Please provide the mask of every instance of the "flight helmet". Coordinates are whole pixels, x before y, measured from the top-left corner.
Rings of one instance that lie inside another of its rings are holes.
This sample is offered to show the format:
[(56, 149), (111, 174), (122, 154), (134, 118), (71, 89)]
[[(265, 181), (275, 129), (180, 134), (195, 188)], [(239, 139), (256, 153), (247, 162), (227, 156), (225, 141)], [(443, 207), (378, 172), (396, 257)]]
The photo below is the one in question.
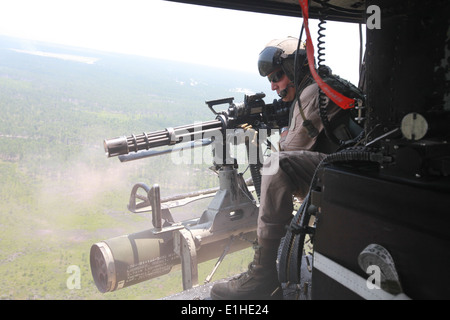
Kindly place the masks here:
[(306, 51), (303, 44), (300, 45), (298, 55), (297, 53), (298, 39), (293, 37), (289, 37), (284, 39), (276, 39), (269, 42), (261, 52), (259, 55), (258, 64), (258, 69), (261, 76), (265, 77), (277, 69), (281, 68), (291, 81), (294, 81), (295, 70), (295, 56), (297, 55), (297, 79), (301, 80), (308, 71), (309, 72)]

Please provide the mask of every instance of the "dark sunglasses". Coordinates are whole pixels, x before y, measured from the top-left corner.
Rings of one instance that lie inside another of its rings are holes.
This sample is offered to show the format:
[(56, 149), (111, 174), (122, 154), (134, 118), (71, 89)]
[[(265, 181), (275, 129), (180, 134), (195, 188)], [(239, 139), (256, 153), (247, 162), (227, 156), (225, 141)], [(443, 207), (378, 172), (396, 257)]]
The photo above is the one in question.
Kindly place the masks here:
[(279, 71), (275, 72), (268, 76), (267, 77), (270, 83), (275, 82), (275, 83), (280, 81), (285, 74), (283, 70), (277, 70)]

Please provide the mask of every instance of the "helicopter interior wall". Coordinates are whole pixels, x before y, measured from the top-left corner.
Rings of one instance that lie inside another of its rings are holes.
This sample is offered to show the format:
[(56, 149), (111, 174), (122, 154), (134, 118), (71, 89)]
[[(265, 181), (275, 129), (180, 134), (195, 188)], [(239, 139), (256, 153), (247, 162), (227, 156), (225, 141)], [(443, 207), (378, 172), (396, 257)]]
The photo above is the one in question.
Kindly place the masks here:
[[(378, 244), (386, 248), (392, 256), (405, 293), (412, 299), (440, 299), (450, 296), (450, 279), (447, 275), (450, 268), (450, 238), (448, 234), (450, 219), (448, 212), (450, 205), (450, 199), (445, 192), (437, 192), (429, 188), (382, 179), (375, 174), (370, 175), (365, 172), (337, 166), (324, 168), (320, 175), (320, 212), (317, 217), (317, 224), (314, 245), (314, 250), (367, 279), (369, 275), (358, 266), (358, 256), (364, 248), (371, 244)], [(313, 268), (312, 281), (312, 299), (344, 299), (355, 298), (353, 294), (322, 273)]]
[(448, 125), (449, 119), (450, 103), (448, 95), (449, 88), (448, 69), (448, 22), (449, 2), (436, 1), (433, 6), (424, 6), (422, 1), (395, 2), (394, 1), (371, 1), (382, 9), (380, 29), (367, 29), (366, 69), (367, 83), (367, 103), (370, 114), (368, 118), (368, 132), (375, 129), (379, 131), (374, 136), (380, 135), (398, 127), (404, 116), (409, 113), (418, 113), (425, 117), (429, 128), (427, 136), (448, 136), (450, 129)]

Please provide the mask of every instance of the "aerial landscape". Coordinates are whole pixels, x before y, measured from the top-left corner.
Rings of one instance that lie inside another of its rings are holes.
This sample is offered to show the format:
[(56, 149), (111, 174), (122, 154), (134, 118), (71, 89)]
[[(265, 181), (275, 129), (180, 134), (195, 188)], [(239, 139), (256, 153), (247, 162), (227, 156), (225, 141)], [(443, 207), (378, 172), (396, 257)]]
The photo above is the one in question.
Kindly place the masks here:
[[(0, 37), (0, 189), (0, 299), (157, 299), (182, 290), (180, 270), (117, 292), (101, 294), (93, 282), (89, 265), (89, 249), (92, 244), (104, 239), (151, 228), (150, 218), (144, 214), (133, 214), (127, 210), (129, 193), (135, 182), (158, 183), (164, 196), (217, 186), (217, 176), (208, 169), (211, 163), (174, 165), (168, 155), (122, 164), (116, 159), (108, 159), (103, 148), (103, 139), (214, 119), (213, 115), (204, 103), (208, 100), (230, 97), (241, 102), (246, 92), (269, 92), (267, 81), (252, 74), (185, 63), (95, 51), (5, 37)], [(233, 253), (215, 277), (220, 278), (245, 269), (248, 259), (248, 251)], [(174, 216), (181, 219), (200, 214), (205, 202), (192, 207), (182, 207)], [(215, 261), (210, 261), (199, 267), (199, 281), (209, 273)]]

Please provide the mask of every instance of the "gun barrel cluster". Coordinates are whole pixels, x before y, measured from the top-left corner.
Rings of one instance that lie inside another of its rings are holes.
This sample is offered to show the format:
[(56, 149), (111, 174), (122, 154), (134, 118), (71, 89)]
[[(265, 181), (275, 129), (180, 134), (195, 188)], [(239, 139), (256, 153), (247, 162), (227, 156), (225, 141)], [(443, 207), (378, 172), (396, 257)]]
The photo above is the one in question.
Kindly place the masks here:
[(205, 133), (217, 130), (221, 130), (223, 126), (222, 121), (218, 120), (211, 120), (209, 121), (196, 123), (172, 128), (168, 128), (152, 132), (143, 132), (142, 134), (118, 137), (104, 140), (104, 148), (108, 157), (112, 157), (121, 155), (125, 155), (131, 152), (136, 152), (162, 146), (172, 145), (186, 140), (190, 141), (196, 138), (202, 138)]

